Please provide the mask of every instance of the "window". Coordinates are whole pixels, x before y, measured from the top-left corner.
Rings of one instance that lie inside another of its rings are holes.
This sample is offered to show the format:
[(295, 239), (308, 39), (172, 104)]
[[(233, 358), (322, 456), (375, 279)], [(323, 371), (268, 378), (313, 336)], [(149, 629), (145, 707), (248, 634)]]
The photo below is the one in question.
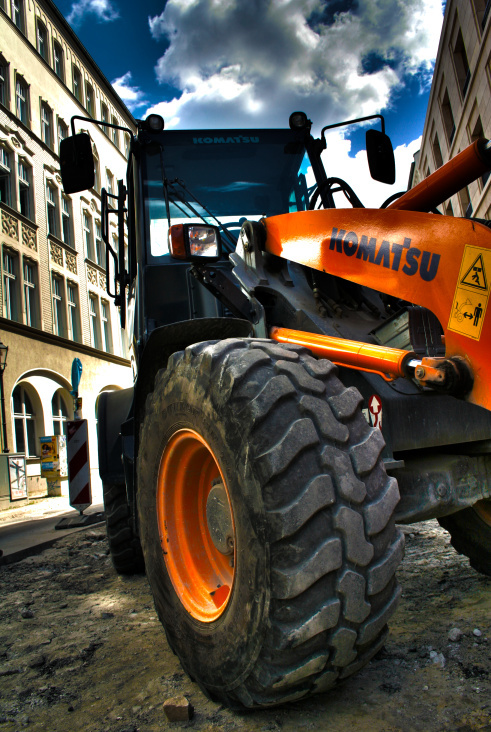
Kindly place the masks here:
[(96, 221), (95, 226), (96, 256), (96, 260), (99, 265), (103, 267), (105, 266), (104, 256), (103, 251), (103, 245), (101, 231), (101, 225), (99, 221)]
[[(116, 128), (112, 128), (111, 131), (111, 137), (114, 144), (119, 148), (119, 132)], [(118, 125), (118, 120), (113, 114), (111, 118), (111, 123), (115, 125)]]
[(88, 259), (94, 261), (94, 247), (92, 225), (92, 219), (88, 212), (84, 210), (83, 215), (83, 226), (84, 236), (86, 247), (86, 255)]
[(463, 97), (465, 97), (467, 92), (471, 76), (465, 46), (460, 28), (454, 45), (453, 55), (458, 83), (460, 89)]
[(36, 24), (37, 38), (37, 49), (42, 58), (47, 62), (49, 62), (48, 49), (48, 35), (47, 30), (44, 24), (38, 19)]
[(24, 257), (24, 294), (26, 314), (26, 325), (33, 327), (38, 327), (38, 306), (36, 289), (37, 291), (37, 269), (36, 264)]
[(94, 169), (94, 188), (99, 194), (101, 189), (100, 186), (100, 168), (99, 159), (96, 151), (93, 149)]
[(64, 82), (65, 77), (64, 66), (64, 61), (63, 50), (60, 44), (56, 40), (53, 43), (53, 62), (54, 70), (57, 76)]
[(443, 165), (443, 160), (440, 146), (437, 132), (435, 132), (432, 145), (434, 158), (436, 167), (437, 169)]
[(62, 238), (64, 242), (69, 245), (72, 245), (72, 238), (71, 215), (71, 202), (69, 198), (63, 193), (61, 198), (62, 204), (61, 210), (62, 218)]
[(64, 400), (60, 393), (56, 392), (53, 396), (52, 401), (53, 434), (56, 435), (66, 434), (67, 432), (68, 411)]
[(86, 82), (85, 86), (86, 96), (86, 102), (85, 106), (88, 114), (93, 117), (94, 115), (94, 93), (93, 88), (90, 83)]
[(31, 400), (26, 390), (23, 386), (19, 385), (15, 387), (12, 396), (12, 410), (14, 418), (14, 431), (15, 451), (19, 453), (24, 453), (28, 456), (36, 456), (36, 442), (35, 415)]
[(53, 314), (53, 330), (54, 334), (62, 337), (66, 334), (65, 323), (64, 289), (64, 283), (62, 278), (52, 273), (52, 292)]
[(67, 126), (62, 119), (58, 118), (58, 142), (61, 143), (61, 141), (65, 139), (68, 135), (68, 128)]
[[(108, 122), (109, 118), (107, 105), (103, 102), (101, 104), (101, 118), (102, 122)], [(108, 127), (104, 125), (103, 124), (102, 128), (105, 134), (108, 135)]]
[(114, 195), (115, 191), (114, 190), (114, 178), (112, 174), (109, 170), (106, 170), (106, 186), (108, 194)]
[(41, 136), (43, 141), (48, 147), (52, 148), (52, 130), (53, 116), (52, 111), (48, 105), (44, 101), (41, 104)]
[(78, 289), (77, 285), (68, 281), (67, 286), (68, 323), (72, 340), (80, 342), (81, 338), (79, 314), (79, 304)]
[(102, 349), (107, 352), (112, 354), (112, 339), (110, 317), (110, 310), (108, 301), (101, 300), (101, 309), (102, 331)]
[(4, 58), (0, 54), (0, 104), (8, 107), (8, 65)]
[(473, 210), (470, 198), (469, 190), (466, 185), (462, 190), (460, 190), (458, 194), (460, 202), (462, 215), (467, 218), (471, 217)]
[[(480, 115), (478, 116), (471, 134), (471, 143), (482, 137), (485, 137), (482, 122)], [(489, 178), (491, 171), (485, 171), (481, 178), (481, 182), (483, 187), (485, 186)]]
[(445, 90), (441, 104), (442, 115), (444, 126), (448, 141), (448, 144), (451, 145), (455, 132), (455, 124), (447, 88)]
[(75, 66), (72, 66), (73, 93), (77, 100), (82, 104), (82, 80), (80, 72)]
[(47, 225), (48, 235), (58, 236), (58, 192), (56, 188), (47, 182), (46, 187), (47, 217)]
[(128, 160), (129, 157), (130, 143), (130, 137), (127, 133), (124, 134), (125, 156)]
[(480, 22), (482, 31), (485, 28), (489, 15), (491, 7), (491, 0), (487, 0), (485, 3), (484, 0), (478, 0), (477, 4), (483, 9), (480, 12), (478, 9), (478, 15)]
[(0, 145), (0, 201), (5, 204), (11, 206), (11, 174), (10, 161), (13, 156), (11, 152), (6, 148)]
[(119, 240), (117, 235), (113, 233), (112, 239), (112, 243), (113, 249), (117, 256), (119, 262)]
[(98, 299), (95, 295), (89, 294), (89, 316), (90, 328), (91, 346), (100, 350), (101, 348), (100, 325), (99, 316)]
[(19, 197), (19, 210), (22, 215), (28, 218), (33, 219), (31, 190), (32, 172), (30, 167), (21, 159), (18, 160), (18, 175)]
[(17, 254), (10, 250), (4, 248), (3, 253), (3, 284), (4, 296), (3, 303), (4, 311), (3, 313), (4, 317), (14, 321), (20, 322), (19, 292), (18, 265), (18, 258)]
[(24, 33), (24, 12), (23, 4), (22, 0), (11, 0), (11, 16), (12, 20), (17, 27)]
[(26, 125), (28, 124), (28, 89), (27, 85), (22, 77), (17, 76), (16, 81), (16, 113), (21, 122)]

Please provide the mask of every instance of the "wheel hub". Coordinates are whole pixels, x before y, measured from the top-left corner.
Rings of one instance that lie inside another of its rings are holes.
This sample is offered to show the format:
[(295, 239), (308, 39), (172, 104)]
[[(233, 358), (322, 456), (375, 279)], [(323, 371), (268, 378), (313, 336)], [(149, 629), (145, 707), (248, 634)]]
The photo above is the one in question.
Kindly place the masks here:
[(235, 573), (234, 539), (235, 535), (233, 512), (227, 486), (212, 448), (202, 436), (193, 430), (185, 428), (174, 433), (165, 447), (160, 462), (157, 493), (157, 516), (164, 560), (171, 580), (179, 600), (194, 619), (207, 623), (217, 620), (225, 610), (231, 597)]
[(208, 496), (206, 506), (206, 514), (208, 529), (214, 545), (221, 554), (226, 555), (232, 555), (234, 550), (233, 526), (232, 517), (226, 491), (223, 482), (215, 482)]

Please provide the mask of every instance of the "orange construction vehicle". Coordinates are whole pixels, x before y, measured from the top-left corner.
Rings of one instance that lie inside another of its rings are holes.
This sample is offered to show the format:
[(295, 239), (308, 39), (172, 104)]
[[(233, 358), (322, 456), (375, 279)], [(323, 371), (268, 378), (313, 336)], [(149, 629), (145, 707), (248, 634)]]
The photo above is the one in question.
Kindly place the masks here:
[[(157, 114), (140, 122), (131, 143), (126, 182), (120, 181), (117, 194), (102, 194), (108, 292), (116, 300), (128, 338), (135, 378), (133, 388), (101, 395), (98, 408), (99, 463), (104, 489), (107, 529), (114, 566), (121, 574), (145, 570), (169, 642), (187, 672), (209, 696), (234, 708), (261, 708), (324, 692), (364, 666), (382, 646), (400, 594), (395, 573), (403, 557), (404, 539), (397, 525), (436, 517), (476, 570), (491, 575), (491, 315), (487, 311), (491, 290), (491, 233), (488, 220), (442, 216), (437, 206), (491, 167), (491, 145), (482, 138), (411, 190), (391, 197), (380, 209), (365, 209), (351, 187), (340, 178), (327, 177), (321, 158), (327, 128), (315, 139), (307, 115), (295, 112), (287, 129), (223, 130), (167, 130)], [(61, 143), (61, 171), (66, 194), (91, 188), (95, 175), (89, 134), (72, 136)], [(394, 183), (394, 156), (383, 127), (367, 131), (367, 152), (372, 178)], [(109, 215), (118, 216), (120, 251), (114, 251), (107, 235)], [(347, 197), (347, 208), (334, 207), (341, 193)]]

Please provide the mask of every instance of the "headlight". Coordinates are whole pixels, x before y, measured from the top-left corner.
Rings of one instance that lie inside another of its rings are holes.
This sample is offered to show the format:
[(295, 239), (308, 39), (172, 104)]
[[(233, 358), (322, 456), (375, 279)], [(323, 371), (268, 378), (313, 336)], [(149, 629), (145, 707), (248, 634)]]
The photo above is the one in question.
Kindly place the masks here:
[(177, 224), (170, 227), (169, 234), (169, 249), (173, 257), (177, 259), (188, 261), (196, 259), (205, 260), (217, 260), (221, 255), (221, 244), (220, 233), (218, 227), (206, 225), (188, 224)]

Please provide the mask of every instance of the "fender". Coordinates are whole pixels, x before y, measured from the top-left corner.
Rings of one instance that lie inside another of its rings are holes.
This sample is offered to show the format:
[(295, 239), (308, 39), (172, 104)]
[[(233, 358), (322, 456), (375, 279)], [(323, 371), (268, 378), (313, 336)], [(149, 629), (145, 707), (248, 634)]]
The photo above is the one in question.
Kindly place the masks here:
[(136, 484), (136, 462), (139, 444), (139, 431), (144, 415), (146, 398), (153, 389), (156, 373), (166, 366), (169, 358), (172, 354), (198, 342), (236, 337), (249, 337), (252, 333), (252, 327), (249, 321), (231, 318), (204, 318), (184, 321), (160, 327), (150, 333), (141, 357), (135, 386), (124, 390), (112, 392), (103, 392), (99, 397), (97, 413), (98, 419), (99, 471), (102, 482), (126, 484), (128, 501), (135, 516)]
[(102, 392), (99, 397), (97, 405), (99, 473), (102, 481), (106, 483), (124, 483), (124, 474), (122, 456), (121, 426), (129, 417), (132, 407), (134, 395), (134, 387), (110, 392)]

